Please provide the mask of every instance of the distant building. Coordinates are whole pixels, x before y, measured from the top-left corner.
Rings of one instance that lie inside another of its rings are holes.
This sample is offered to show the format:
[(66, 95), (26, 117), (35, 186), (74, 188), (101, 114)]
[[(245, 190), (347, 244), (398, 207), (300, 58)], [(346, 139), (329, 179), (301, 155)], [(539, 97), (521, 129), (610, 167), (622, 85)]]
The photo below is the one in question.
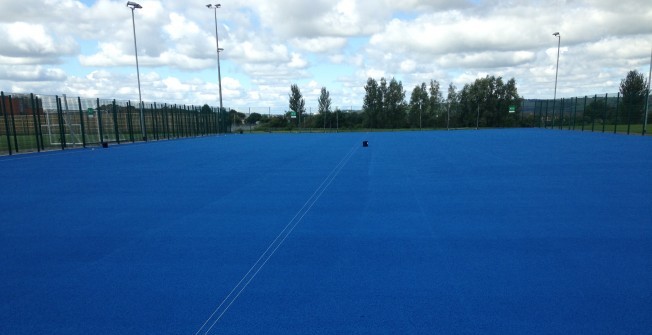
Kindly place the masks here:
[[(34, 115), (34, 111), (32, 107), (31, 99), (29, 95), (19, 94), (14, 95), (4, 95), (0, 104), (0, 108), (2, 108), (2, 114), (7, 113), (7, 115)], [(37, 107), (38, 113), (43, 116), (43, 110)]]

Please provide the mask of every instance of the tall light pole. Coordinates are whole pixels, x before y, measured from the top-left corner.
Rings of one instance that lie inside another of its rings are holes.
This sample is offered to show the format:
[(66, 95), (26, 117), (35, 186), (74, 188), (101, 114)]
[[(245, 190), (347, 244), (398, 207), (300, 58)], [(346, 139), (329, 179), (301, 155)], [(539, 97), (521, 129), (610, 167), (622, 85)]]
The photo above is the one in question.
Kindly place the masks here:
[[(554, 127), (554, 114), (556, 102), (556, 92), (557, 88), (558, 70), (559, 62), (560, 48), (560, 44), (561, 36), (559, 32), (556, 32), (552, 35), (558, 37), (558, 45), (557, 62), (556, 69), (555, 84), (553, 102), (553, 129)], [(563, 119), (561, 122), (563, 123)]]
[(222, 6), (219, 4), (209, 4), (205, 6), (210, 9), (211, 8), (215, 9), (214, 10), (215, 27), (216, 45), (217, 56), (218, 74), (219, 95), (220, 105), (220, 116), (223, 112), (222, 89), (221, 84), (220, 58), (220, 52), (224, 50), (219, 47), (218, 29), (217, 20), (217, 9)]
[(147, 141), (144, 119), (143, 104), (142, 99), (140, 79), (139, 72), (139, 68), (137, 48), (137, 44), (135, 27), (134, 10), (137, 9), (142, 9), (142, 6), (140, 4), (130, 1), (128, 1), (126, 5), (128, 7), (132, 10), (132, 21), (134, 40), (135, 53), (137, 72), (138, 87), (139, 95), (140, 117), (141, 129), (143, 141)]

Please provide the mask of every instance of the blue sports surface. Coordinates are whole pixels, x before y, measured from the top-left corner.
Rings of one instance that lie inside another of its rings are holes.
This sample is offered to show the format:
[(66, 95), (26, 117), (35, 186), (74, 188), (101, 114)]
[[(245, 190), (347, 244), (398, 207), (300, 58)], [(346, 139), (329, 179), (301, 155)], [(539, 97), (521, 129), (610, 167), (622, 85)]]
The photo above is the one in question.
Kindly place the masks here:
[(236, 135), (0, 157), (0, 334), (650, 334), (652, 327), (652, 138), (538, 129), (463, 131)]

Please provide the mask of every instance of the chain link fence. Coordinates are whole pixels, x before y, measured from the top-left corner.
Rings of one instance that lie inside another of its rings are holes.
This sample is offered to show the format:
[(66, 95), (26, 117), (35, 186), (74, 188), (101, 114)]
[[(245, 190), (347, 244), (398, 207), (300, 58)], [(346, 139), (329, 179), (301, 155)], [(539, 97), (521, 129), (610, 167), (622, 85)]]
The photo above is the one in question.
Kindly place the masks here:
[(92, 146), (107, 146), (111, 143), (142, 142), (211, 135), (229, 132), (231, 127), (227, 112), (214, 107), (204, 107), (159, 103), (144, 103), (141, 107), (130, 102), (106, 99), (26, 94), (6, 94), (0, 91), (0, 155), (10, 155), (15, 153), (34, 152)]
[[(361, 106), (333, 106), (332, 112), (320, 114), (317, 107), (306, 107), (306, 111), (300, 115), (293, 114), (283, 107), (244, 107), (219, 109), (215, 107), (155, 103), (133, 104), (129, 101), (107, 99), (28, 94), (13, 94), (0, 92), (0, 155), (11, 155), (15, 153), (48, 151), (91, 146), (163, 140), (210, 135), (234, 132), (275, 131), (295, 131), (324, 132), (371, 130), (370, 123)], [(462, 103), (443, 103), (428, 109), (406, 106), (404, 126), (409, 129), (459, 129), (483, 127), (536, 127), (552, 129), (633, 134), (647, 134), (648, 109), (645, 101), (627, 101), (618, 93), (557, 99), (524, 99), (503, 112), (480, 105), (466, 106)], [(490, 124), (489, 119), (492, 114), (499, 123)]]
[(649, 118), (649, 100), (639, 99), (640, 101), (631, 102), (626, 100), (618, 93), (609, 94), (566, 98), (555, 100), (523, 100), (520, 107), (521, 112), (529, 114), (531, 122), (530, 126), (553, 129), (560, 129), (599, 132), (607, 132), (646, 135)]

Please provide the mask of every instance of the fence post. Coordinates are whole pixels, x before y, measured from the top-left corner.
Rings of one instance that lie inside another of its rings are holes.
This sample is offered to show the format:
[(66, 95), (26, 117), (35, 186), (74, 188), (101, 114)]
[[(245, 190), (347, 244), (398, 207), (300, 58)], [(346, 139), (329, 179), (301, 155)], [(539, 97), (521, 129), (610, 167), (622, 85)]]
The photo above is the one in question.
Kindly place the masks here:
[(551, 129), (553, 129), (555, 128), (555, 124), (556, 108), (556, 99), (553, 99), (552, 112), (552, 120)]
[(577, 104), (577, 97), (574, 97), (574, 101), (572, 97), (571, 101), (573, 101), (573, 116), (572, 129), (574, 132), (576, 124)]
[(605, 94), (605, 99), (603, 111), (603, 118), (602, 123), (603, 125), (602, 130), (603, 134), (605, 131), (607, 115), (608, 105), (608, 93)]
[(81, 129), (82, 137), (82, 143), (84, 148), (86, 148), (86, 142), (85, 129), (84, 118), (84, 114), (82, 110), (81, 100), (80, 97), (77, 98), (79, 111)]
[(618, 116), (620, 109), (620, 104), (619, 100), (620, 96), (620, 91), (617, 96), (616, 108), (616, 112), (614, 124), (614, 134), (616, 134), (617, 130), (618, 120)]
[(102, 113), (100, 105), (99, 99), (98, 97), (96, 101), (98, 118), (98, 123), (100, 138), (99, 140), (101, 144), (102, 143), (104, 142), (103, 125), (102, 118)]
[[(592, 111), (591, 115), (592, 117), (592, 126), (591, 131), (594, 132), (595, 124), (595, 111)], [(596, 106), (597, 99), (597, 95), (598, 94), (594, 95), (593, 104), (593, 106)]]
[(19, 148), (17, 136), (15, 123), (15, 119), (13, 105), (13, 99), (11, 95), (8, 96), (9, 104), (9, 111), (11, 115), (11, 120), (13, 133), (14, 143), (15, 152), (17, 153), (19, 152)]
[(8, 149), (9, 155), (12, 155), (12, 151), (11, 138), (8, 120), (5, 103), (5, 99), (4, 92), (0, 91), (0, 108), (4, 117), (5, 124), (6, 138)]
[(182, 129), (183, 129), (182, 133), (182, 137), (189, 137), (188, 116), (187, 110), (187, 106), (185, 105), (184, 104), (182, 109), (181, 109)]
[(120, 139), (119, 134), (118, 123), (116, 105), (116, 101), (117, 100), (113, 99), (112, 104), (112, 113), (114, 125), (114, 129), (115, 139), (118, 145), (119, 143), (120, 145)]
[(32, 109), (32, 113), (35, 132), (35, 137), (37, 148), (37, 152), (41, 152), (41, 144), (39, 141), (39, 134), (40, 124), (37, 120), (37, 110), (35, 106), (34, 95), (33, 93), (30, 93), (30, 98)]
[(143, 141), (147, 143), (149, 136), (147, 126), (147, 113), (145, 109), (145, 105), (143, 101), (140, 101), (139, 105), (141, 110), (141, 116), (142, 114), (141, 120), (142, 124), (141, 127), (142, 131), (144, 131), (143, 137)]
[(151, 103), (150, 106), (151, 111), (153, 132), (154, 132), (153, 136), (157, 141), (159, 140), (158, 129), (158, 124), (157, 107), (155, 101), (152, 105)]
[(135, 141), (135, 139), (133, 131), (133, 126), (131, 108), (132, 107), (130, 102), (129, 100), (127, 101), (126, 116), (127, 126), (129, 134), (129, 139), (133, 144)]
[(544, 128), (547, 129), (547, 125), (548, 111), (548, 106), (549, 100), (546, 100), (545, 115), (544, 124)]
[(169, 107), (166, 102), (164, 105), (164, 113), (165, 121), (164, 123), (166, 135), (167, 140), (170, 140), (170, 136), (169, 117)]
[(585, 94), (584, 103), (584, 105), (582, 115), (582, 131), (584, 131), (585, 125), (585, 115), (586, 111), (587, 99), (588, 98)]
[[(37, 97), (35, 97), (36, 109), (37, 113), (38, 131), (40, 143), (42, 150), (46, 150), (45, 149), (43, 134), (41, 125), (40, 112), (42, 110), (44, 114), (45, 113), (43, 109), (42, 106), (42, 98), (41, 100)], [(40, 100), (41, 102), (38, 101)]]
[[(535, 114), (535, 121), (534, 119), (535, 125), (536, 127), (537, 125), (540, 129), (541, 128), (542, 112), (542, 108), (543, 102), (541, 101), (535, 101), (535, 111), (534, 116)], [(538, 117), (537, 114), (537, 109), (538, 111)], [(535, 122), (538, 120), (539, 122)], [(538, 109), (537, 107), (538, 104)]]
[(170, 106), (170, 120), (172, 124), (171, 125), (171, 134), (173, 138), (177, 138), (176, 133), (177, 135), (177, 122), (175, 121), (176, 119), (176, 104)]
[(64, 130), (65, 125), (63, 121), (63, 112), (61, 102), (59, 96), (55, 96), (56, 105), (57, 109), (57, 114), (58, 118), (59, 128), (61, 147), (62, 150), (65, 150), (66, 143), (65, 134), (65, 128)]
[(563, 130), (564, 116), (564, 98), (561, 98), (560, 101), (560, 126), (559, 130)]

